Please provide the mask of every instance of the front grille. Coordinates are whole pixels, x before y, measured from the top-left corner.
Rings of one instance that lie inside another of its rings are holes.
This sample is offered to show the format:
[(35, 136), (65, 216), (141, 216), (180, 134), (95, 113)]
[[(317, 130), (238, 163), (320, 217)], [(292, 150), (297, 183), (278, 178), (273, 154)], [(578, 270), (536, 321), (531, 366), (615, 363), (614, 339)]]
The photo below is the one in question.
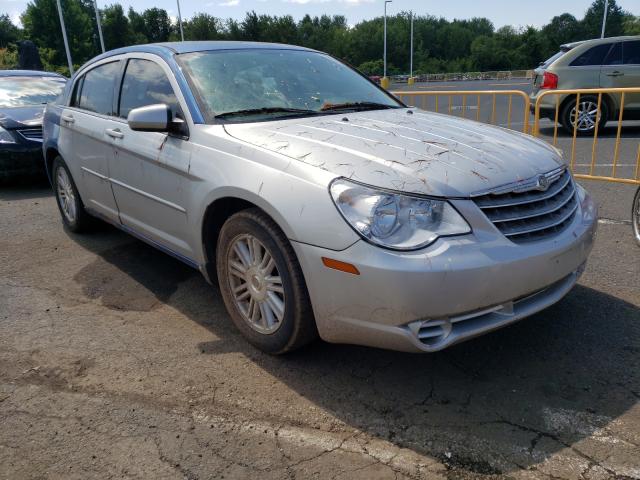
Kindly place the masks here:
[(551, 183), (545, 191), (537, 190), (518, 191), (517, 186), (507, 193), (490, 193), (473, 198), (475, 202), (492, 222), (507, 238), (516, 243), (522, 243), (545, 239), (559, 233), (572, 221), (578, 206), (574, 184), (570, 174), (567, 170), (563, 170), (546, 176)]
[(18, 132), (25, 138), (29, 140), (38, 141), (42, 141), (43, 137), (43, 131), (41, 126), (37, 127), (33, 127), (29, 128), (18, 129)]

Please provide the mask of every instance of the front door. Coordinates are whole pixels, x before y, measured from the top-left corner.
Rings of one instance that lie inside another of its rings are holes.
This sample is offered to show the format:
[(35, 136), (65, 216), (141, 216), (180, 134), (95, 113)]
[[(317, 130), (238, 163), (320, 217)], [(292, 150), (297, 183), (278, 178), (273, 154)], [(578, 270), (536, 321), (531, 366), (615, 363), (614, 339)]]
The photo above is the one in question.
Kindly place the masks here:
[(118, 109), (120, 120), (113, 143), (115, 148), (109, 167), (113, 191), (118, 207), (122, 224), (137, 233), (189, 259), (194, 258), (193, 248), (190, 244), (190, 230), (188, 226), (188, 192), (192, 187), (189, 172), (191, 145), (186, 137), (162, 133), (132, 131), (125, 120), (132, 109), (148, 105), (162, 103), (169, 105), (174, 115), (181, 111), (166, 70), (156, 61), (146, 58), (131, 58), (126, 65), (122, 83)]

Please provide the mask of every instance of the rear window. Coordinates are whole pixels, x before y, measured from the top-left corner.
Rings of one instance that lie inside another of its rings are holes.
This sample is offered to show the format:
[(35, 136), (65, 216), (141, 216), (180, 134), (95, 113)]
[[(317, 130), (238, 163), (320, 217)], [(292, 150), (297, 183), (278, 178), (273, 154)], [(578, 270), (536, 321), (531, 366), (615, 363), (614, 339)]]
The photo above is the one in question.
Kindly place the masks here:
[(77, 106), (82, 109), (105, 115), (114, 115), (113, 108), (113, 99), (115, 80), (119, 73), (120, 67), (118, 61), (99, 66), (91, 70), (84, 75), (79, 96), (77, 99)]
[(630, 41), (623, 44), (623, 54), (624, 64), (629, 65), (640, 65), (640, 41)]
[(593, 47), (589, 49), (580, 55), (570, 63), (570, 66), (598, 66), (602, 65), (604, 59), (612, 44), (602, 44)]
[(541, 67), (546, 68), (559, 58), (567, 52), (563, 50), (561, 50), (540, 64)]

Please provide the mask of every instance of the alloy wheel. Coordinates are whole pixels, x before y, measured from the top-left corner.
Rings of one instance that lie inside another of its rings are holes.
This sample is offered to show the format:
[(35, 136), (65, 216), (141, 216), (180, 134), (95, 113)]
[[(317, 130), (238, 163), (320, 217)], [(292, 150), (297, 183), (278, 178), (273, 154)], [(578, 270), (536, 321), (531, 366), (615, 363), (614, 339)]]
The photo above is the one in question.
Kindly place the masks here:
[(69, 177), (65, 168), (59, 167), (56, 172), (57, 197), (63, 213), (68, 221), (73, 224), (76, 220), (77, 214), (75, 193)]
[(228, 279), (234, 301), (243, 318), (253, 330), (263, 334), (271, 334), (278, 330), (284, 320), (285, 308), (285, 295), (281, 277), (274, 259), (271, 253), (257, 238), (249, 234), (242, 234), (233, 239), (227, 255), (228, 273)]
[[(598, 121), (600, 116), (598, 112), (597, 104), (592, 101), (589, 100), (585, 101), (581, 101), (578, 106), (577, 123), (577, 130), (581, 132), (588, 132), (594, 129), (597, 121)], [(573, 106), (570, 112), (570, 120), (572, 128), (576, 126), (576, 106)]]

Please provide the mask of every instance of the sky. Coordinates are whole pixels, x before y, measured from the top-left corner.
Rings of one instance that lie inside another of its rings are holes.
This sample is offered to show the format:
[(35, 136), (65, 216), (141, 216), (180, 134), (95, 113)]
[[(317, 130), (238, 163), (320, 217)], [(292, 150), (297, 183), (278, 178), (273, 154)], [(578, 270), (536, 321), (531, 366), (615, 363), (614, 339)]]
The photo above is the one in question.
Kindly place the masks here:
[[(389, 15), (403, 11), (413, 11), (419, 15), (432, 15), (449, 19), (465, 19), (475, 17), (485, 17), (490, 19), (497, 28), (505, 25), (522, 26), (531, 25), (539, 27), (547, 23), (553, 17), (565, 12), (570, 13), (580, 19), (593, 0), (459, 0), (394, 0), (387, 8)], [(384, 0), (180, 0), (181, 10), (183, 18), (187, 18), (198, 12), (204, 12), (220, 18), (228, 18), (243, 19), (247, 11), (255, 10), (259, 14), (282, 15), (291, 14), (297, 21), (308, 13), (313, 16), (325, 14), (340, 14), (346, 16), (348, 23), (354, 25), (360, 21), (382, 15), (384, 6)], [(100, 8), (112, 3), (121, 3), (127, 10), (130, 5), (139, 11), (156, 6), (167, 10), (171, 17), (177, 17), (176, 0), (96, 0)], [(0, 0), (0, 14), (8, 13), (15, 23), (19, 24), (19, 16), (24, 10), (29, 0)], [(640, 0), (617, 0), (618, 5), (636, 15), (640, 15)]]

